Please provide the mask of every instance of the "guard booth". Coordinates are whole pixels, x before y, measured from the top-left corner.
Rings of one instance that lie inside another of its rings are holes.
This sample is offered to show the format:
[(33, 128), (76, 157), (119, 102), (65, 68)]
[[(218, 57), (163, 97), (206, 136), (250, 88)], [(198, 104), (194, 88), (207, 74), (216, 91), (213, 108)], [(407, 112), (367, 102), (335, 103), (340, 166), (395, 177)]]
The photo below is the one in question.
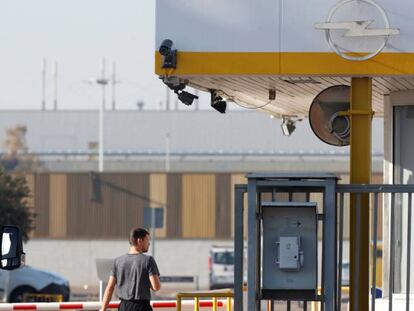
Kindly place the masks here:
[[(372, 214), (368, 208), (375, 200), (375, 195), (381, 196), (385, 188), (390, 191), (383, 203), (383, 235), (384, 267), (392, 267), (382, 271), (384, 299), (391, 304), (402, 297), (405, 304), (409, 305), (408, 295), (413, 293), (414, 274), (409, 273), (411, 235), (407, 230), (413, 225), (407, 213), (412, 209), (409, 191), (399, 188), (399, 184), (412, 184), (414, 180), (413, 142), (412, 138), (414, 95), (414, 2), (410, 0), (318, 0), (314, 2), (299, 0), (191, 0), (156, 0), (156, 15), (155, 73), (184, 105), (190, 106), (197, 96), (191, 88), (206, 92), (210, 98), (212, 109), (225, 114), (228, 101), (249, 109), (258, 109), (281, 120), (284, 129), (288, 135), (292, 134), (295, 123), (310, 118), (312, 130), (324, 141), (346, 149), (350, 156), (350, 186), (345, 189), (336, 186), (337, 195), (350, 194), (350, 311), (368, 310), (372, 304), (364, 289), (370, 291), (370, 223)], [(291, 233), (276, 232), (269, 234), (275, 249), (292, 244), (295, 252), (278, 254), (258, 253), (257, 264), (264, 255), (277, 258), (277, 275), (297, 269), (298, 275), (307, 270), (301, 266), (301, 257), (305, 266), (308, 252), (302, 242), (303, 232)], [(396, 186), (389, 189), (381, 186), (365, 187), (371, 183), (371, 121), (374, 116), (384, 118), (384, 183)], [(256, 272), (250, 271), (250, 284), (256, 286), (255, 295), (281, 295), (279, 284), (274, 284), (266, 278), (256, 278), (262, 273), (259, 266)], [(284, 206), (269, 205), (257, 206), (260, 217), (285, 212)], [(317, 282), (323, 288), (325, 299), (330, 299), (328, 285), (319, 268)], [(264, 222), (256, 225), (267, 240), (269, 225)], [(326, 219), (316, 221), (316, 227), (325, 232)], [(324, 267), (330, 263), (318, 254), (317, 259)], [(313, 207), (295, 206), (309, 214)], [(403, 199), (397, 192), (398, 188), (406, 194)], [(290, 259), (296, 255), (300, 261), (295, 263)], [(303, 294), (310, 288), (297, 288)], [(292, 283), (298, 283), (302, 279), (293, 279)], [(331, 96), (324, 96), (334, 90)]]

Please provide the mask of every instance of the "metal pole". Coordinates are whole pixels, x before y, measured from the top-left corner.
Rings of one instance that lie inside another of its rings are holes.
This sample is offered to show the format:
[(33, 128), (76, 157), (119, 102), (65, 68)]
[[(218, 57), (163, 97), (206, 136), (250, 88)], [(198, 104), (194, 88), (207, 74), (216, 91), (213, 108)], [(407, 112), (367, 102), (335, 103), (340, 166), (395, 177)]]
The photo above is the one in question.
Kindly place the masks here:
[(373, 236), (374, 243), (373, 247), (372, 266), (372, 284), (371, 303), (371, 311), (375, 311), (376, 288), (376, 278), (377, 268), (376, 264), (377, 260), (377, 243), (378, 235), (377, 237), (378, 229), (378, 193), (374, 193), (374, 209), (373, 211), (374, 215), (373, 220), (374, 226), (373, 231), (374, 229)]
[(170, 109), (170, 90), (168, 86), (166, 86), (166, 111), (169, 111)]
[(260, 234), (258, 225), (257, 214), (258, 210), (257, 203), (257, 193), (256, 180), (250, 179), (248, 182), (248, 274), (247, 285), (248, 289), (247, 300), (247, 307), (249, 311), (260, 311), (260, 305), (257, 299), (258, 295), (258, 281), (257, 268), (260, 263), (258, 259), (258, 251), (257, 236)]
[[(372, 78), (352, 78), (351, 83), (350, 106), (350, 119), (351, 123), (350, 140), (350, 180), (351, 184), (369, 184), (371, 175), (371, 134), (372, 102)], [(356, 211), (355, 195), (351, 195), (350, 232), (350, 311), (368, 311), (369, 307), (369, 295), (365, 294), (369, 292), (369, 194), (361, 194), (360, 211)], [(359, 216), (359, 226), (356, 225), (357, 216)], [(358, 292), (356, 288), (360, 289)]]
[(389, 282), (388, 295), (389, 303), (388, 310), (391, 311), (393, 310), (393, 302), (394, 282), (395, 280), (394, 273), (395, 257), (394, 259), (395, 253), (395, 204), (395, 193), (391, 193), (390, 227), (390, 245), (389, 243), (390, 251), (389, 274)]
[(103, 298), (103, 281), (101, 280), (99, 280), (99, 301), (102, 302)]
[(332, 311), (336, 310), (337, 282), (337, 248), (336, 239), (337, 235), (336, 226), (337, 217), (336, 194), (335, 189), (336, 183), (336, 179), (327, 179), (324, 195), (324, 205), (323, 244), (323, 264), (324, 264), (322, 272), (323, 276), (322, 288), (322, 292), (324, 296), (324, 303), (322, 303), (321, 310)]
[(338, 268), (338, 278), (337, 283), (338, 281), (337, 305), (337, 310), (341, 310), (342, 298), (342, 277), (343, 245), (343, 234), (344, 228), (343, 230), (344, 220), (344, 193), (340, 193), (340, 197), (339, 202), (340, 200), (339, 213), (339, 250), (338, 259), (339, 263)]
[(105, 78), (105, 58), (102, 58), (101, 67), (101, 79), (97, 82), (102, 85), (102, 100), (99, 111), (99, 172), (103, 172), (104, 170), (104, 133), (103, 134), (104, 128), (104, 120), (105, 98), (105, 88), (107, 81)]
[(234, 200), (235, 204), (234, 211), (234, 250), (235, 254), (234, 263), (234, 310), (243, 310), (243, 275), (244, 263), (243, 265), (244, 257), (244, 225), (243, 221), (244, 209), (243, 203), (244, 193), (248, 191), (246, 185), (235, 185)]
[(111, 101), (112, 111), (115, 111), (116, 107), (116, 66), (115, 62), (112, 62), (111, 79), (112, 98)]
[(411, 275), (410, 271), (411, 261), (411, 229), (412, 209), (411, 211), (412, 205), (412, 193), (408, 193), (408, 212), (407, 233), (407, 270), (406, 268), (407, 273), (406, 280), (406, 311), (410, 311), (410, 279)]
[(46, 109), (46, 60), (44, 57), (41, 62), (41, 76), (42, 80), (41, 99), (41, 108), (44, 112)]
[(52, 68), (53, 86), (53, 108), (56, 112), (58, 105), (58, 99), (57, 101), (58, 93), (58, 85), (57, 87), (58, 81), (58, 65), (56, 61), (55, 61)]

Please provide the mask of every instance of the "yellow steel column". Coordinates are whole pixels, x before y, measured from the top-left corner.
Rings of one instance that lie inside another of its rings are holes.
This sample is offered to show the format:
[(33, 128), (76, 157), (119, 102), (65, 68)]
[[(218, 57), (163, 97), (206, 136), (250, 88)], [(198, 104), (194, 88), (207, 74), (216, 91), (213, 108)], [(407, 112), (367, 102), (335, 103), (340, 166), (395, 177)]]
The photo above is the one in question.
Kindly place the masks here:
[[(352, 78), (351, 82), (350, 115), (351, 124), (350, 137), (350, 184), (369, 184), (371, 176), (371, 140), (372, 98), (372, 78)], [(350, 311), (368, 311), (369, 307), (369, 194), (360, 195), (360, 200), (357, 200), (357, 195), (351, 195), (350, 229)], [(357, 210), (357, 202), (360, 202), (359, 207)]]

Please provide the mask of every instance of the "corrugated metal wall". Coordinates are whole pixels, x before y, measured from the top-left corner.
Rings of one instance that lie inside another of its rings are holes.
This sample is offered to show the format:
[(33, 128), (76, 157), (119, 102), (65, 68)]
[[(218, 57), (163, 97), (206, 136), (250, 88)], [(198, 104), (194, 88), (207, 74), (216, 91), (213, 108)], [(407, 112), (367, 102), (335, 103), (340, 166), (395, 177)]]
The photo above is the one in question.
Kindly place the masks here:
[[(36, 214), (35, 223), (36, 228), (33, 238), (65, 238), (72, 239), (107, 238), (126, 239), (132, 227), (143, 226), (144, 207), (164, 207), (164, 227), (156, 230), (157, 238), (191, 238), (226, 239), (234, 237), (234, 184), (246, 184), (245, 174), (210, 173), (206, 174), (178, 173), (166, 174), (120, 173), (91, 174), (87, 173), (40, 173), (26, 176), (33, 197), (29, 198), (29, 205), (33, 205)], [(309, 199), (323, 205), (323, 196), (315, 194)], [(290, 200), (287, 193), (277, 193), (277, 200)], [(372, 179), (372, 183), (382, 183), (382, 175), (375, 175)], [(305, 200), (304, 194), (294, 194), (293, 200)], [(261, 200), (271, 200), (271, 194), (264, 194)], [(347, 183), (348, 175), (343, 175), (340, 182)], [(345, 239), (349, 236), (349, 229), (345, 225)], [(348, 210), (345, 214), (345, 223), (349, 223)], [(379, 222), (382, 222), (382, 212), (380, 208)], [(244, 220), (247, 229), (247, 211)], [(247, 206), (247, 197), (245, 197), (245, 206)]]
[(131, 228), (135, 226), (143, 226), (143, 211), (145, 207), (149, 207), (149, 174), (103, 174), (94, 177), (89, 174), (68, 174), (67, 181), (67, 190), (68, 194), (67, 207), (67, 238), (127, 238)]
[(50, 190), (49, 181), (49, 174), (34, 174), (34, 210), (36, 214), (35, 221), (35, 228), (34, 237), (49, 237), (49, 194)]
[(63, 238), (67, 236), (67, 223), (66, 219), (67, 213), (67, 178), (66, 174), (51, 174), (49, 178), (50, 182), (49, 202), (50, 206), (49, 211), (49, 231), (50, 237), (57, 238)]
[(167, 218), (166, 216), (167, 222), (166, 227), (167, 233), (167, 237), (174, 238), (182, 238), (182, 233), (181, 229), (182, 225), (182, 221), (181, 217), (182, 213), (182, 175), (174, 173), (175, 174), (168, 174), (167, 179)]
[(232, 208), (230, 196), (231, 192), (230, 188), (231, 186), (231, 174), (216, 174), (215, 187), (216, 199), (215, 206), (216, 210), (215, 213), (216, 217), (215, 238), (227, 238), (231, 236), (232, 229), (231, 220), (231, 212)]

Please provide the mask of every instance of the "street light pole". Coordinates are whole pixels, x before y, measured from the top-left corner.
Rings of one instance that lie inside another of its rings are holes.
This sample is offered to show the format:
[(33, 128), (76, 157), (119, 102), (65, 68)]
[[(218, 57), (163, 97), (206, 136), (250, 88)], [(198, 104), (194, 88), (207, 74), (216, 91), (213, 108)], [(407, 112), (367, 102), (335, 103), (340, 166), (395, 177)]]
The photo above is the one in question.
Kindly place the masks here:
[(101, 77), (97, 79), (96, 78), (96, 83), (102, 86), (102, 100), (101, 104), (99, 108), (99, 172), (103, 172), (104, 170), (104, 117), (105, 103), (106, 97), (105, 88), (108, 83), (110, 80), (105, 77), (105, 71), (106, 63), (105, 58), (102, 58), (101, 63)]

